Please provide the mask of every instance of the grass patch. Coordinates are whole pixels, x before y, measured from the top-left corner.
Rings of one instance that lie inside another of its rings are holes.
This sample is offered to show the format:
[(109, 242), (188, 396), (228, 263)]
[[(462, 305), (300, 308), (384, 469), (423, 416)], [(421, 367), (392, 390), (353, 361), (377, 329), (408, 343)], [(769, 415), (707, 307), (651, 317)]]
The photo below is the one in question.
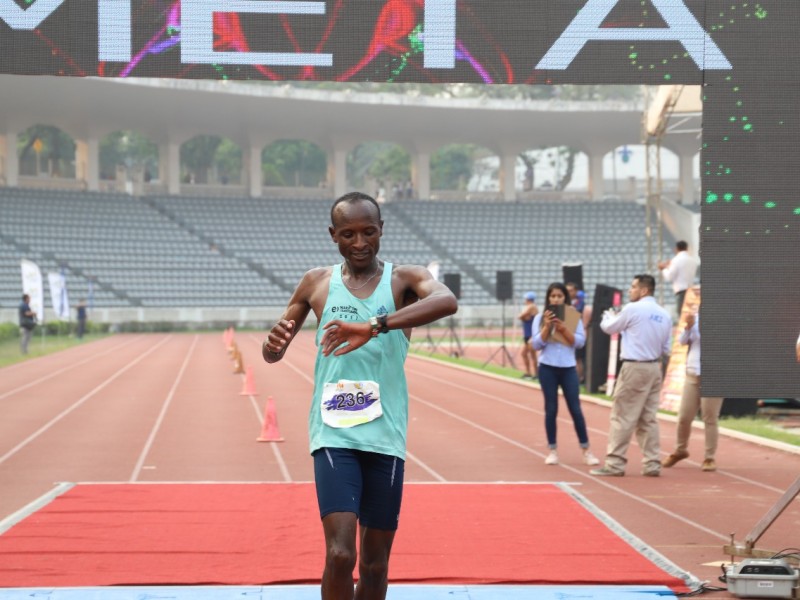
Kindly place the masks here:
[(29, 352), (26, 356), (21, 354), (19, 338), (13, 338), (0, 340), (0, 367), (6, 366), (34, 358), (50, 354), (105, 337), (108, 334), (87, 334), (80, 340), (72, 336), (66, 335), (62, 336), (50, 335), (43, 336), (36, 330), (29, 344)]
[(761, 417), (731, 417), (720, 419), (720, 426), (725, 428), (752, 435), (786, 443), (791, 445), (800, 446), (800, 435), (782, 429), (778, 423)]

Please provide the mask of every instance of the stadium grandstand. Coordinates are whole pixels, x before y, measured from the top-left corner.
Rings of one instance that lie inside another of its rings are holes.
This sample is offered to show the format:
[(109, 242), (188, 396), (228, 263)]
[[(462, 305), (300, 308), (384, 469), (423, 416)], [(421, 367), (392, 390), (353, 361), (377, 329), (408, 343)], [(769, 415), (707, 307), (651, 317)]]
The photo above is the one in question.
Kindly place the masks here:
[[(330, 204), (339, 193), (348, 190), (341, 148), (353, 148), (359, 139), (368, 140), (382, 121), (381, 136), (410, 150), (417, 199), (385, 202), (382, 257), (397, 263), (440, 264), (440, 272), (461, 274), (461, 318), (495, 318), (500, 312), (495, 293), (496, 271), (513, 271), (515, 298), (530, 289), (542, 294), (549, 282), (561, 279), (563, 263), (581, 263), (589, 303), (597, 283), (626, 289), (633, 274), (648, 270), (647, 208), (639, 191), (611, 197), (600, 163), (604, 154), (624, 143), (640, 143), (642, 106), (605, 106), (601, 103), (518, 103), (481, 99), (447, 103), (382, 94), (380, 100), (342, 92), (275, 89), (234, 84), (210, 89), (206, 82), (169, 82), (59, 81), (23, 77), (20, 86), (4, 86), (2, 116), (6, 128), (0, 206), (0, 309), (3, 321), (15, 321), (20, 291), (20, 259), (31, 259), (45, 272), (64, 272), (71, 299), (88, 298), (96, 321), (206, 321), (264, 322), (274, 318), (285, 305), (297, 281), (308, 268), (339, 262), (335, 246), (326, 239)], [(328, 149), (329, 185), (313, 188), (265, 188), (253, 160), (245, 160), (240, 185), (183, 185), (177, 178), (179, 155), (175, 141), (208, 132), (234, 137), (244, 149), (259, 151), (266, 139), (288, 137), (294, 126), (299, 136)], [(526, 135), (517, 125), (521, 114), (540, 135), (536, 142), (573, 145), (588, 155), (588, 189), (569, 193), (523, 193), (506, 176)], [(430, 149), (467, 139), (498, 150), (500, 187), (496, 194), (437, 193), (430, 185)], [(98, 132), (138, 127), (160, 145), (159, 180), (119, 186), (99, 179), (97, 162)], [(75, 178), (20, 176), (18, 159), (11, 151), (21, 129), (35, 123), (51, 123), (76, 137)], [(681, 183), (664, 206), (666, 228), (657, 237), (656, 254), (668, 256), (678, 234), (691, 229), (698, 209), (692, 206), (691, 147), (684, 151), (674, 150), (681, 160)], [(70, 92), (77, 83), (93, 86), (86, 103), (55, 110), (33, 86), (51, 86), (50, 97)], [(167, 115), (148, 105), (153, 88), (175, 105), (192, 103), (194, 117), (182, 116), (171, 123)], [(264, 122), (253, 119), (254, 137), (243, 138), (255, 108), (269, 105), (281, 135), (266, 133)], [(344, 147), (336, 123), (362, 123)], [(214, 106), (230, 116), (222, 127), (205, 113)], [(82, 125), (96, 111), (95, 134)], [(92, 102), (118, 106), (120, 111), (100, 111)], [(373, 131), (360, 131), (366, 121), (374, 122)]]

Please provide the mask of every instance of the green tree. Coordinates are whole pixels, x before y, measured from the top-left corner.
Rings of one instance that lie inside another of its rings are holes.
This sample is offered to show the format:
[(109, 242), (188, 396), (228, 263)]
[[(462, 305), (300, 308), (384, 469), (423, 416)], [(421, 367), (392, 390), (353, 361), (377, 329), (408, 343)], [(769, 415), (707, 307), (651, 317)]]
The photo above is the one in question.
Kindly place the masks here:
[(372, 178), (379, 180), (398, 182), (409, 180), (411, 177), (411, 161), (410, 156), (406, 150), (399, 146), (393, 145), (385, 149), (375, 156), (367, 171)]
[(225, 183), (229, 182), (234, 183), (241, 183), (242, 160), (242, 151), (239, 145), (227, 138), (223, 138), (220, 143), (215, 152), (213, 165), (216, 166), (220, 182)]
[[(28, 128), (18, 136), (18, 144), (17, 149), (20, 162), (20, 174), (35, 175), (39, 173), (39, 168), (55, 177), (74, 177), (75, 143), (71, 137), (56, 127), (38, 124)], [(40, 149), (37, 153), (36, 148)]]
[(209, 172), (214, 164), (217, 150), (222, 142), (222, 138), (218, 136), (199, 135), (193, 138), (182, 145), (180, 151), (181, 169), (184, 180), (189, 179), (195, 183), (204, 184), (209, 182)]
[(302, 140), (280, 140), (266, 147), (262, 153), (262, 160), (266, 185), (279, 185), (315, 187), (326, 180), (327, 172), (327, 158), (325, 152), (315, 144)]
[(101, 140), (99, 149), (100, 175), (102, 179), (115, 179), (117, 166), (124, 166), (129, 169), (136, 169), (141, 170), (146, 179), (155, 178), (159, 175), (158, 162), (158, 146), (146, 137), (134, 131), (120, 131), (110, 134)]
[(431, 158), (431, 183), (432, 189), (451, 190), (465, 190), (473, 172), (477, 146), (470, 144), (452, 144), (440, 148)]

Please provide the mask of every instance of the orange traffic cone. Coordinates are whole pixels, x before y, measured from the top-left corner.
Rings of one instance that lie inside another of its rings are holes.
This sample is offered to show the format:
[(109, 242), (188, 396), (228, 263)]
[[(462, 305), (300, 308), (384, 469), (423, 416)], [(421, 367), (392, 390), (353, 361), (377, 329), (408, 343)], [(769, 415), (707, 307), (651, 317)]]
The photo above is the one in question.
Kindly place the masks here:
[(276, 410), (274, 404), (273, 399), (270, 395), (266, 400), (264, 420), (261, 433), (257, 440), (260, 442), (283, 442), (284, 440), (279, 431), (278, 427)]
[(234, 365), (233, 374), (241, 374), (245, 373), (245, 372), (241, 355), (237, 348), (234, 352)]
[(246, 367), (246, 373), (242, 390), (239, 395), (246, 396), (256, 395), (257, 393), (254, 382), (253, 370), (251, 366)]

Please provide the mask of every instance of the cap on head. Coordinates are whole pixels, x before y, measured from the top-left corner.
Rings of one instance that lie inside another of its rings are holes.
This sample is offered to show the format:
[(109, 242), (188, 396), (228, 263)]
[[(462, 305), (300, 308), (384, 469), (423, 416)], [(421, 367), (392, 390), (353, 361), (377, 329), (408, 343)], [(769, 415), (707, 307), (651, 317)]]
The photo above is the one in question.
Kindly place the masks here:
[(534, 292), (530, 291), (524, 294), (524, 300), (531, 301), (535, 301), (536, 299), (536, 295)]

